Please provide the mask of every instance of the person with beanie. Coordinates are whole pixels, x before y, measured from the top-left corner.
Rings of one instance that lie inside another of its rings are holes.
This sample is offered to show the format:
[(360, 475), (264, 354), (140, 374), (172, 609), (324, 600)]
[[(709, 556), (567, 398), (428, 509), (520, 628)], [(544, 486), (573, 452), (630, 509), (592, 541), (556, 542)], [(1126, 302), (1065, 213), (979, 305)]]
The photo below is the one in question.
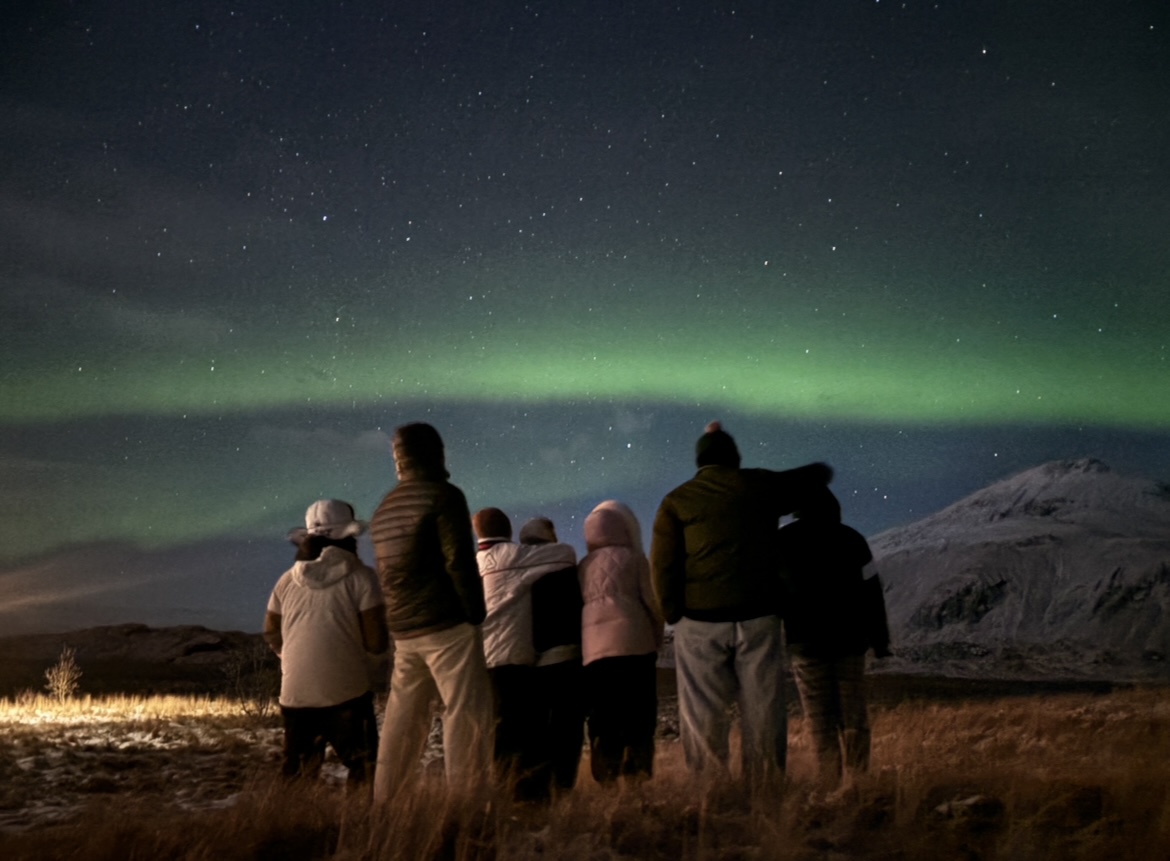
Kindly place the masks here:
[(365, 528), (349, 503), (326, 498), (315, 502), (306, 512), (305, 527), (291, 530), (288, 538), (298, 546), (295, 565), (280, 577), (270, 595), (264, 625), (264, 638), (281, 661), (280, 707), (284, 729), (282, 773), (287, 777), (316, 777), (320, 771), (327, 743), (347, 767), (350, 787), (372, 778), (378, 739), (368, 656), (385, 654), (389, 645), (382, 594), (375, 573), (358, 559), (356, 538)]
[(538, 694), (536, 672), (537, 654), (534, 639), (532, 589), (545, 576), (575, 566), (576, 558), (574, 548), (561, 544), (523, 545), (512, 542), (512, 522), (499, 508), (486, 508), (476, 512), (471, 520), (477, 541), (477, 564), (483, 584), (487, 613), (483, 626), (485, 660), (493, 691), (496, 717), (494, 755), (498, 778), (510, 786), (519, 800), (546, 800), (550, 790), (547, 777), (536, 777), (540, 761), (540, 698)]
[(825, 789), (847, 791), (869, 764), (870, 737), (864, 681), (866, 653), (871, 647), (878, 658), (890, 655), (883, 594), (877, 576), (866, 579), (864, 570), (874, 557), (863, 535), (842, 522), (840, 504), (828, 488), (821, 488), (794, 514), (796, 519), (778, 531), (778, 550), (783, 584), (786, 643), (800, 700), (817, 756), (819, 781)]
[[(548, 788), (548, 793), (571, 790), (575, 786), (580, 764), (584, 734), (585, 704), (582, 688), (582, 598), (576, 562), (541, 577), (532, 586), (533, 641), (536, 652), (535, 683), (537, 702), (536, 728), (538, 753), (533, 784)], [(524, 524), (519, 534), (521, 545), (560, 545), (554, 525), (548, 517), (534, 517)]]
[(609, 499), (595, 507), (585, 520), (584, 533), (588, 552), (578, 566), (584, 606), (582, 613), (582, 654), (587, 702), (587, 721), (592, 776), (601, 784), (612, 784), (621, 779), (644, 779), (652, 776), (657, 722), (657, 653), (663, 641), (663, 622), (651, 591), (649, 564), (644, 553), (640, 526), (632, 510), (621, 502)]
[(780, 519), (832, 480), (832, 469), (820, 462), (784, 472), (741, 468), (738, 446), (718, 422), (711, 422), (696, 444), (696, 476), (666, 494), (655, 516), (650, 560), (654, 593), (667, 623), (672, 624), (679, 697), (680, 732), (687, 767), (696, 773), (726, 774), (729, 762), (730, 706), (739, 706), (742, 745), (741, 774), (753, 786), (780, 776), (786, 766), (787, 713), (782, 682), (783, 654), (780, 581), (774, 543)]
[(449, 790), (473, 791), (489, 777), (492, 743), (492, 700), (480, 628), (486, 614), (483, 587), (476, 564), (470, 516), (464, 493), (448, 481), (442, 438), (430, 424), (412, 423), (395, 429), (392, 449), (398, 483), (382, 500), (370, 523), (379, 579), (386, 603), (386, 621), (395, 646), (389, 696), (384, 716), (374, 790), (375, 803), (388, 803), (413, 781), (432, 720), (432, 700), (436, 692), (443, 705), (444, 768)]

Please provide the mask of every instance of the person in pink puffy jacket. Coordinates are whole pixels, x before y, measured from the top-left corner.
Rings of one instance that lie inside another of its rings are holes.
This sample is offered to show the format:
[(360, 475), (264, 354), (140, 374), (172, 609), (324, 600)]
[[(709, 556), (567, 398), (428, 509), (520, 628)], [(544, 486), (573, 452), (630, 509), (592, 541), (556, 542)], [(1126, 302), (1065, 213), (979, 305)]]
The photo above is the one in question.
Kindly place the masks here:
[(587, 701), (587, 729), (591, 752), (591, 774), (599, 783), (613, 783), (620, 777), (651, 777), (657, 721), (657, 652), (662, 643), (663, 623), (652, 594), (648, 561), (643, 549), (640, 525), (629, 507), (612, 499), (599, 504), (585, 519), (584, 532), (588, 553), (579, 563), (578, 570), (584, 604), (582, 612), (582, 653)]

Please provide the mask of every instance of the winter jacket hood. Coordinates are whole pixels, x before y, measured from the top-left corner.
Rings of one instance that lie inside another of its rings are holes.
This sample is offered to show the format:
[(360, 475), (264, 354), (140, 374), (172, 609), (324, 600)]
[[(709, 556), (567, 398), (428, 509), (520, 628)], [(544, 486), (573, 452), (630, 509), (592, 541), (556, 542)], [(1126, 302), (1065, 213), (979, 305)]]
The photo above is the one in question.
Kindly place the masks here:
[(339, 547), (329, 546), (323, 549), (321, 554), (316, 560), (297, 560), (291, 570), (291, 577), (297, 585), (312, 589), (323, 589), (328, 588), (342, 581), (356, 571), (366, 569), (365, 565), (353, 554)]
[(661, 644), (662, 622), (651, 594), (649, 564), (641, 549), (640, 528), (632, 511), (624, 504), (611, 500), (598, 505), (586, 519), (584, 529), (589, 552), (578, 568), (584, 606), (582, 612), (582, 658), (586, 664), (602, 658), (654, 653)]
[(613, 500), (608, 500), (599, 504), (587, 517), (584, 524), (584, 535), (587, 546), (587, 550), (591, 552), (602, 547), (611, 546), (629, 547), (639, 555), (644, 555), (640, 525), (632, 510), (626, 504)]

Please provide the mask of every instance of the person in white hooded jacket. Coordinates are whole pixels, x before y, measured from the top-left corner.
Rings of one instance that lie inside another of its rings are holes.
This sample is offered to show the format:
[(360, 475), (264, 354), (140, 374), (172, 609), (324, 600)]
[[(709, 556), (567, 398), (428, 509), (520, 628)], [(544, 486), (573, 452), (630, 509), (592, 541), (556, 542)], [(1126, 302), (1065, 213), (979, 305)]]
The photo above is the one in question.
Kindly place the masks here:
[(584, 532), (588, 552), (578, 567), (584, 605), (582, 612), (582, 656), (588, 701), (587, 722), (593, 778), (601, 783), (612, 783), (621, 777), (643, 778), (652, 776), (655, 731), (657, 726), (657, 652), (662, 642), (664, 623), (652, 594), (649, 564), (643, 549), (640, 525), (631, 509), (620, 501), (608, 500), (598, 505), (585, 519)]
[(281, 660), (280, 704), (284, 729), (283, 774), (287, 777), (315, 777), (319, 772), (328, 742), (348, 769), (350, 786), (372, 779), (378, 740), (368, 656), (386, 653), (389, 643), (382, 592), (375, 573), (358, 559), (356, 538), (365, 528), (355, 517), (352, 506), (340, 500), (318, 500), (307, 510), (305, 528), (292, 530), (288, 536), (298, 547), (296, 563), (278, 579), (269, 599), (263, 637)]
[(538, 800), (547, 796), (547, 779), (537, 779), (536, 772), (545, 756), (540, 744), (544, 734), (538, 722), (543, 710), (536, 677), (537, 654), (533, 635), (532, 588), (539, 579), (576, 564), (576, 553), (569, 544), (522, 545), (512, 541), (512, 524), (506, 514), (496, 507), (478, 510), (471, 520), (477, 540), (477, 563), (482, 580), (487, 614), (482, 626), (485, 659), (492, 685), (496, 714), (494, 758), (500, 778), (514, 780), (517, 797)]

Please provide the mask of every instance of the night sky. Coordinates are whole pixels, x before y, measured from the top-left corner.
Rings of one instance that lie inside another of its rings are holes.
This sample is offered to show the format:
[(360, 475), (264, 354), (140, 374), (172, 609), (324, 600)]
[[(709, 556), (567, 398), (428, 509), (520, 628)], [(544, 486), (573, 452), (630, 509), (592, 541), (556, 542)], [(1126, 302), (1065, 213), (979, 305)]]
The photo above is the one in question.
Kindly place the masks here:
[[(833, 464), (846, 520), (868, 534), (918, 519), (995, 480), (1054, 458), (1097, 456), (1118, 470), (1170, 480), (1170, 11), (1164, 1), (900, 2), (881, 0), (449, 2), (81, 2), (16, 0), (0, 14), (0, 606), (64, 559), (89, 559), (90, 601), (166, 577), (162, 560), (184, 559), (261, 597), (239, 611), (250, 620), (292, 553), (283, 536), (316, 497), (345, 497), (366, 518), (394, 480), (387, 439), (399, 423), (430, 420), (446, 438), (450, 471), (473, 507), (500, 506), (516, 521), (547, 513), (578, 548), (583, 515), (606, 497), (632, 503), (646, 532), (660, 497), (693, 473), (693, 445), (707, 420), (722, 419), (750, 465), (784, 468), (819, 459)], [(232, 603), (210, 582), (186, 603), (200, 620), (221, 621), (200, 604)], [(119, 570), (101, 570), (113, 546)]]

